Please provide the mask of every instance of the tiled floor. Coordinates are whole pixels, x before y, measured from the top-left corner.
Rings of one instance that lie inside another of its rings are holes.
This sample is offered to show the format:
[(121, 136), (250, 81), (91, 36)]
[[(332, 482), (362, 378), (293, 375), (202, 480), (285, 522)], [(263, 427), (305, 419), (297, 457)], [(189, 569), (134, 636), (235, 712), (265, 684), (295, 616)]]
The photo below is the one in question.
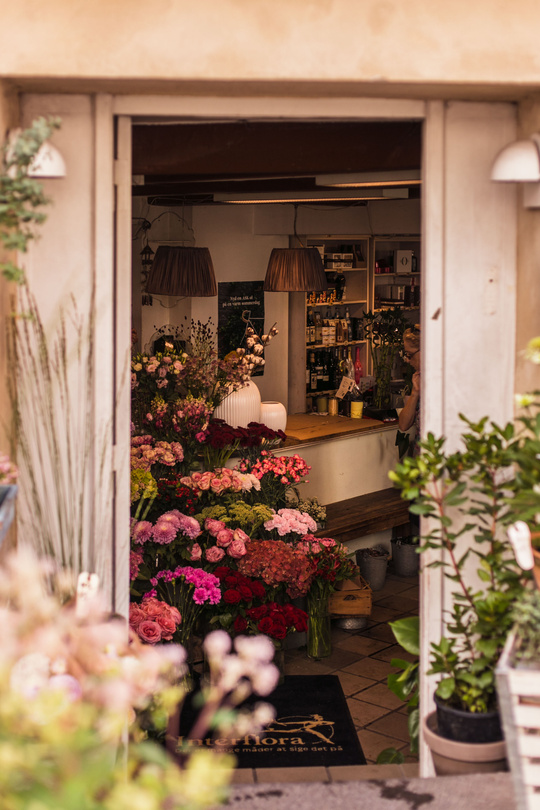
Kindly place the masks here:
[[(388, 622), (404, 617), (418, 614), (419, 587), (417, 578), (404, 578), (394, 575), (390, 564), (384, 589), (374, 592), (372, 612), (365, 629), (353, 631), (343, 630), (333, 621), (331, 657), (316, 661), (307, 659), (305, 647), (286, 651), (285, 674), (337, 674), (341, 682), (367, 763), (363, 766), (257, 769), (240, 769), (235, 772), (234, 783), (267, 782), (322, 782), (363, 779), (413, 777), (418, 775), (418, 764), (416, 758), (410, 756), (406, 706), (387, 687), (386, 680), (389, 673), (395, 671), (390, 665), (391, 658), (398, 657), (409, 660), (410, 656), (396, 643)], [(404, 765), (375, 765), (377, 757), (382, 750), (393, 747), (405, 753)]]

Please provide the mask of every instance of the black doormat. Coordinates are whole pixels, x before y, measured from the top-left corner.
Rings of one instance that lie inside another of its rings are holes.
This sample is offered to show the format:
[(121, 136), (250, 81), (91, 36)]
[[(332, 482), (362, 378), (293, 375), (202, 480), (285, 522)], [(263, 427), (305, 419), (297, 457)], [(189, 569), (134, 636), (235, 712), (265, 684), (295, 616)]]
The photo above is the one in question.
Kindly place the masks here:
[[(315, 676), (286, 676), (284, 680), (265, 700), (276, 708), (276, 719), (259, 734), (246, 736), (240, 739), (224, 739), (212, 740), (210, 735), (204, 740), (195, 740), (189, 743), (198, 749), (202, 746), (233, 753), (237, 760), (237, 768), (251, 768), (362, 765), (366, 763), (338, 676), (334, 675)], [(184, 741), (192, 725), (196, 711), (188, 697), (182, 708), (180, 719), (179, 740)], [(262, 698), (254, 697), (245, 703), (259, 702)], [(169, 739), (169, 748), (174, 751), (177, 746)]]

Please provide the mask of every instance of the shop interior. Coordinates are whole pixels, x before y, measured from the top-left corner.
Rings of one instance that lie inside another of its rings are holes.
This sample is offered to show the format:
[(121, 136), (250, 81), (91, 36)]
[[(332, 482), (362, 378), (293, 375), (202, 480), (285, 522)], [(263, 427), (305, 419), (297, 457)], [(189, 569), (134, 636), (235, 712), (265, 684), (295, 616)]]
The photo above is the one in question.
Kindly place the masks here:
[[(283, 402), (289, 415), (322, 412), (338, 386), (344, 359), (360, 365), (366, 390), (374, 372), (369, 336), (363, 328), (363, 313), (399, 307), (410, 323), (420, 323), (421, 236), (420, 231), (422, 123), (418, 121), (151, 121), (133, 123), (133, 322), (140, 350), (150, 350), (158, 329), (168, 324), (178, 328), (192, 320), (206, 322), (209, 317), (219, 334), (223, 331), (222, 297), (259, 281), (254, 294), (263, 300), (264, 328), (275, 324), (280, 333), (266, 351), (264, 373), (254, 377), (264, 401)], [(220, 296), (176, 296), (144, 292), (152, 256), (160, 245), (208, 247)], [(321, 255), (328, 283), (328, 291), (261, 292), (272, 248), (316, 247)], [(393, 405), (399, 406), (405, 367), (399, 359), (392, 370)]]
[[(363, 313), (399, 309), (410, 324), (420, 323), (421, 235), (421, 178), (422, 124), (418, 121), (149, 121), (133, 122), (133, 326), (139, 337), (134, 349), (151, 353), (155, 338), (195, 321), (212, 320), (219, 334), (226, 324), (219, 314), (225, 296), (258, 281), (257, 293), (264, 301), (264, 330), (275, 324), (279, 333), (266, 349), (264, 374), (254, 377), (263, 402), (276, 400), (286, 406), (288, 439), (280, 453), (299, 453), (311, 467), (309, 482), (302, 484), (302, 494), (327, 504), (389, 488), (388, 471), (397, 461), (396, 421), (365, 418), (331, 417), (330, 424), (318, 412), (318, 399), (331, 398), (339, 384), (339, 367), (345, 357), (361, 362), (364, 380), (374, 380), (369, 338), (363, 327)], [(398, 648), (386, 622), (418, 612), (418, 579), (398, 577), (391, 568), (384, 588), (374, 593), (371, 615), (354, 627), (333, 626), (333, 655), (323, 661), (306, 660), (304, 651), (289, 648), (286, 659), (286, 674), (338, 673), (368, 765), (347, 778), (367, 778), (381, 750), (392, 745), (407, 756), (402, 775), (414, 775), (417, 765), (408, 755), (407, 719), (402, 706), (389, 693), (385, 682)], [(210, 251), (219, 295), (178, 296), (147, 292), (145, 288), (154, 254), (160, 245), (206, 247)], [(273, 248), (315, 247), (320, 253), (329, 287), (324, 294), (315, 290), (261, 292)], [(377, 544), (390, 548), (391, 530), (373, 531), (347, 543), (350, 551)], [(408, 365), (398, 356), (392, 370), (392, 395), (400, 397)], [(301, 778), (318, 781), (343, 777), (312, 767)], [(280, 769), (241, 778), (270, 781), (285, 777)], [(312, 385), (313, 366), (323, 365), (323, 379)]]

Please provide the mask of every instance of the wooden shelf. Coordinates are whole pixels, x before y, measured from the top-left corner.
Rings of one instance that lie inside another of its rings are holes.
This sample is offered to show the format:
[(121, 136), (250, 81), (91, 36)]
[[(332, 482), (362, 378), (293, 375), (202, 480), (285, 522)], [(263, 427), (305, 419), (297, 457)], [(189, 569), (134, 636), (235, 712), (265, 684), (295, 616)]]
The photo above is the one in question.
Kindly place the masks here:
[(413, 277), (418, 277), (422, 274), (418, 271), (413, 273), (399, 273), (395, 272), (387, 273), (374, 273), (374, 277), (375, 281), (381, 278), (398, 276), (399, 277), (406, 277), (404, 278)]
[(332, 303), (328, 301), (319, 303), (307, 303), (306, 306), (308, 308), (312, 307), (327, 306), (325, 307), (333, 306), (346, 306), (350, 304), (367, 303), (367, 299), (346, 299), (339, 301), (337, 300)]
[(367, 340), (361, 339), (362, 340), (357, 340), (338, 343), (330, 344), (306, 344), (306, 349), (310, 350), (313, 349), (329, 349), (338, 348), (367, 343)]

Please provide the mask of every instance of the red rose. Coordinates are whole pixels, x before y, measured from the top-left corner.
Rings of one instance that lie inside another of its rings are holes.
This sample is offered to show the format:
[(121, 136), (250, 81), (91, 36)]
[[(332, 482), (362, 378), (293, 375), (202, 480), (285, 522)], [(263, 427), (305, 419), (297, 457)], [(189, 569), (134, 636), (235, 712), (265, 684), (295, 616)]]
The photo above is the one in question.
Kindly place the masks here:
[(254, 597), (259, 599), (263, 599), (265, 597), (266, 593), (265, 589), (263, 585), (260, 581), (256, 580), (255, 581), (251, 581), (250, 585), (251, 591)]
[(229, 589), (224, 592), (223, 596), (224, 600), (227, 604), (236, 604), (241, 601), (241, 596), (238, 590), (234, 589)]
[(272, 632), (269, 634), (273, 637), (277, 639), (284, 639), (287, 634), (287, 628), (285, 624), (279, 621), (276, 621), (273, 623)]
[(263, 618), (267, 616), (268, 611), (266, 606), (262, 605), (261, 606), (249, 609), (246, 612), (249, 618), (251, 618), (255, 621), (258, 621)]
[(223, 578), (225, 584), (229, 586), (233, 586), (237, 584), (241, 581), (239, 576), (238, 575), (229, 573), (228, 575)]
[(263, 617), (258, 624), (258, 630), (262, 633), (271, 636), (274, 624), (270, 617)]
[(244, 633), (247, 628), (247, 623), (246, 619), (242, 616), (238, 616), (235, 620), (233, 625), (235, 633)]
[(247, 601), (251, 601), (252, 597), (252, 592), (249, 586), (244, 584), (240, 584), (237, 588), (242, 598)]

